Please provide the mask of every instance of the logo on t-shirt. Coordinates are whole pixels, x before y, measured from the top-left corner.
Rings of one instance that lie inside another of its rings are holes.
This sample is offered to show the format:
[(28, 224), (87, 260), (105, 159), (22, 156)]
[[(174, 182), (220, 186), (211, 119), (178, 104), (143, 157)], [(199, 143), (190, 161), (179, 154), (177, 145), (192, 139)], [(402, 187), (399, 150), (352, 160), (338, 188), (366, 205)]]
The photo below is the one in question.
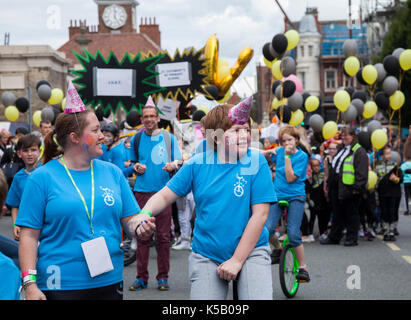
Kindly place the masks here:
[(103, 196), (104, 200), (104, 201), (107, 206), (113, 206), (115, 202), (114, 196), (113, 195), (114, 193), (115, 192), (108, 188), (104, 188), (100, 186), (100, 188), (103, 192), (102, 198)]
[(234, 184), (234, 192), (235, 196), (240, 197), (242, 197), (244, 193), (244, 187), (247, 182), (243, 177), (236, 174), (236, 178), (239, 180)]

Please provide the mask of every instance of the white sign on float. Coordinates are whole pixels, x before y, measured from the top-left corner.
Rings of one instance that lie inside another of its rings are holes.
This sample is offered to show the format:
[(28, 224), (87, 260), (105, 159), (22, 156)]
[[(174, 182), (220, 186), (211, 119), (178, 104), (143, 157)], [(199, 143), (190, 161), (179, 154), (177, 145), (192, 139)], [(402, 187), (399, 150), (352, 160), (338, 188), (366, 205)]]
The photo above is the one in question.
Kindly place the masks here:
[(171, 99), (167, 99), (165, 100), (161, 97), (160, 96), (157, 102), (157, 106), (163, 114), (160, 114), (160, 118), (169, 121), (171, 121), (177, 117), (177, 109), (179, 108), (180, 102), (178, 101), (174, 101)]
[(103, 68), (99, 68), (95, 67), (93, 70), (93, 90), (94, 96), (122, 96), (135, 97), (136, 77), (136, 71), (132, 69), (121, 69)]
[(174, 63), (156, 64), (156, 72), (160, 74), (157, 77), (157, 84), (162, 87), (186, 86), (191, 84), (191, 67), (190, 63), (186, 62), (178, 62)]

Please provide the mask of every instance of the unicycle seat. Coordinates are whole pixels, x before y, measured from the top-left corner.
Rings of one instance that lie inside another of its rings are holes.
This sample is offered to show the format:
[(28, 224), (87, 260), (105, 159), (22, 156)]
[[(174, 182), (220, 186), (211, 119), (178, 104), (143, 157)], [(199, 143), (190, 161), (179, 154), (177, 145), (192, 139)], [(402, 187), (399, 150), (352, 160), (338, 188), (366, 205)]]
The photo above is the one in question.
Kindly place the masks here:
[(283, 210), (289, 207), (289, 202), (286, 200), (279, 200), (278, 203), (279, 207)]

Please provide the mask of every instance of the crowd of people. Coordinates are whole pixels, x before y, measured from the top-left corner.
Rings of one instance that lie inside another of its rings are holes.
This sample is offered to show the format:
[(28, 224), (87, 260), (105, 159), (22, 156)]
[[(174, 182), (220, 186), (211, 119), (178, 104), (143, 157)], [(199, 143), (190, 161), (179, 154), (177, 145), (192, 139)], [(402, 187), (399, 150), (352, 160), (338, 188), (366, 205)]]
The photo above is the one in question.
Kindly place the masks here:
[[(149, 254), (154, 232), (157, 252), (157, 284), (160, 291), (169, 291), (170, 250), (190, 250), (189, 275), (192, 299), (226, 299), (229, 281), (237, 279), (239, 299), (272, 299), (271, 264), (278, 263), (282, 248), (279, 241), (287, 234), (296, 254), (300, 267), (297, 278), (301, 282), (310, 282), (303, 243), (317, 241), (324, 245), (339, 244), (344, 237), (344, 246), (351, 247), (359, 244), (359, 237), (371, 241), (380, 233), (385, 241), (395, 241), (399, 235), (398, 228), (400, 201), (404, 197), (406, 211), (402, 214), (408, 215), (411, 195), (411, 137), (395, 146), (402, 157), (393, 159), (393, 144), (388, 144), (380, 150), (366, 150), (358, 141), (358, 129), (348, 126), (342, 128), (336, 136), (327, 141), (309, 128), (282, 125), (277, 136), (270, 136), (251, 141), (250, 129), (254, 128), (249, 117), (250, 99), (235, 105), (219, 105), (198, 121), (203, 136), (196, 143), (196, 153), (186, 154), (184, 137), (173, 134), (172, 126), (167, 130), (159, 128), (160, 116), (151, 96), (142, 111), (140, 126), (126, 134), (110, 121), (99, 122), (94, 113), (81, 108), (58, 116), (54, 125), (48, 121), (41, 122), (39, 132), (30, 133), (21, 127), (12, 138), (6, 131), (0, 133), (2, 179), (2, 215), (11, 215), (14, 240), (0, 236), (0, 259), (11, 258), (17, 271), (18, 281), (10, 277), (8, 298), (13, 299), (17, 288), (22, 284), (27, 299), (122, 299), (123, 254), (120, 248), (123, 230), (137, 239), (136, 259), (137, 263), (136, 280), (127, 286), (130, 291), (147, 289)], [(283, 228), (278, 200), (287, 200), (289, 204), (287, 231)], [(50, 265), (59, 267), (59, 281), (50, 281)], [(370, 184), (369, 171), (374, 171), (378, 179), (375, 185)]]

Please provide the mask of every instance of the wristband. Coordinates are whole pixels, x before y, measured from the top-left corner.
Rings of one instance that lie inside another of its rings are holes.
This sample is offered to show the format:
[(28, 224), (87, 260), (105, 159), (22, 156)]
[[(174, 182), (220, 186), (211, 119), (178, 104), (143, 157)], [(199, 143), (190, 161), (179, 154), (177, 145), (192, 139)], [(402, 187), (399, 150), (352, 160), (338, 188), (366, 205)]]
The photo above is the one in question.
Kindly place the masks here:
[(137, 214), (145, 213), (151, 217), (152, 217), (152, 215), (150, 211), (144, 209), (140, 210), (141, 211)]
[(37, 271), (36, 270), (28, 269), (30, 270), (23, 271), (22, 274), (22, 278), (24, 278), (29, 275), (34, 275), (34, 277), (37, 273)]

